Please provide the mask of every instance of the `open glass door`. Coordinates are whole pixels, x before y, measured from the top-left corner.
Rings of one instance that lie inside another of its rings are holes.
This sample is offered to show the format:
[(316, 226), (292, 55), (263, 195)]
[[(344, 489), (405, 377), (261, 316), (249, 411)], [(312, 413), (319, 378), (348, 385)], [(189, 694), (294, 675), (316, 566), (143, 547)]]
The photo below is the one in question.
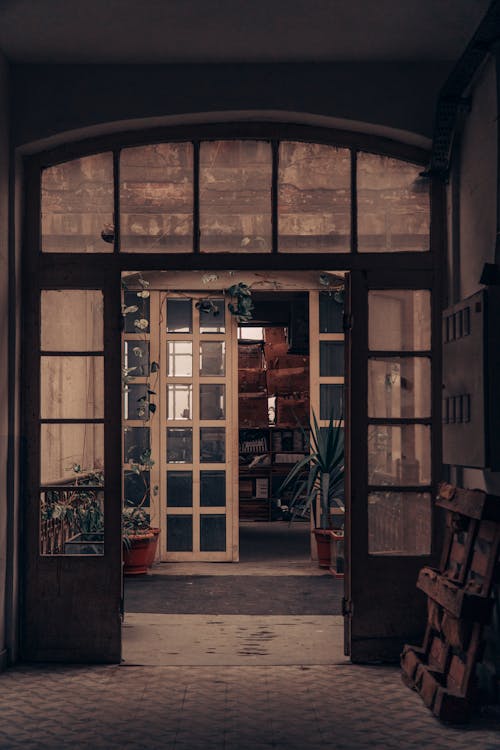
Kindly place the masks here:
[(347, 320), (353, 320), (348, 334), (347, 465), (347, 569), (344, 611), (347, 622), (347, 648), (352, 660), (358, 662), (393, 660), (397, 658), (404, 642), (421, 638), (425, 614), (424, 602), (415, 586), (418, 570), (430, 561), (432, 550), (432, 497), (437, 452), (433, 424), (438, 406), (433, 394), (432, 354), (436, 347), (437, 327), (432, 325), (431, 285), (425, 274), (368, 274), (352, 272), (350, 279)]
[(26, 476), (24, 608), (22, 640), (22, 657), (29, 660), (93, 662), (116, 662), (120, 660), (121, 540), (120, 439), (119, 419), (121, 390), (120, 386), (119, 287), (113, 288), (43, 289), (30, 303), (25, 326), (26, 350), (32, 358), (25, 404), (25, 434), (30, 436)]

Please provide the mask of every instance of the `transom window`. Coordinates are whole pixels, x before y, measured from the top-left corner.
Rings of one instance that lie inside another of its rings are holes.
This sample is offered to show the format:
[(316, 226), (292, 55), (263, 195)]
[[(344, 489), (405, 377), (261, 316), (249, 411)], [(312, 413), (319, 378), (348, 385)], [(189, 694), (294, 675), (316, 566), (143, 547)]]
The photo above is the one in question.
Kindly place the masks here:
[(67, 161), (42, 170), (42, 251), (52, 253), (285, 253), (414, 252), (429, 251), (430, 208), (428, 183), (419, 165), (350, 148), (299, 141), (258, 140), (253, 139), (170, 142), (123, 148)]

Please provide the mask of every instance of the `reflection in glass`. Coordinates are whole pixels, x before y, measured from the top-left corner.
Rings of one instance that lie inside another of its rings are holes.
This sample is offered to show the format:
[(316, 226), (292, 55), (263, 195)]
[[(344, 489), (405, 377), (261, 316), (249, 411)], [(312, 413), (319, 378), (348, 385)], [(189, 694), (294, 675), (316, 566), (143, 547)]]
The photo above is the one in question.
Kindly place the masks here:
[(374, 485), (398, 485), (403, 486), (428, 485), (431, 481), (431, 455), (430, 440), (431, 436), (430, 427), (425, 425), (384, 425), (378, 424), (368, 426), (368, 483)]
[(113, 182), (113, 153), (102, 153), (75, 159), (42, 170), (41, 210), (42, 226), (42, 252), (93, 253), (113, 252), (114, 231), (113, 224), (114, 203)]
[(149, 342), (136, 340), (134, 341), (124, 341), (124, 368), (134, 377), (140, 377), (149, 375)]
[(279, 149), (279, 252), (350, 252), (351, 213), (351, 159), (350, 150), (322, 144), (295, 142), (281, 142)]
[(124, 506), (133, 506), (150, 507), (150, 475), (149, 471), (141, 471), (138, 473), (134, 471), (124, 470)]
[(429, 180), (421, 176), (422, 166), (408, 163), (394, 158), (373, 154), (358, 152), (357, 157), (358, 244), (358, 251), (366, 252), (429, 251), (430, 218)]
[(368, 362), (368, 416), (375, 418), (430, 418), (431, 402), (431, 363), (429, 357), (408, 357), (402, 358), (389, 357), (385, 358), (371, 358)]
[(320, 419), (324, 420), (328, 420), (333, 417), (334, 420), (338, 420), (344, 418), (343, 403), (343, 398), (344, 386), (339, 384), (320, 384)]
[(170, 420), (192, 420), (192, 390), (193, 386), (190, 384), (179, 384), (167, 383), (168, 405), (168, 413), (167, 418)]
[(192, 541), (193, 531), (193, 525), (192, 516), (188, 515), (172, 515), (168, 514), (166, 517), (167, 537), (166, 549), (170, 552), (191, 552), (193, 547)]
[(124, 420), (149, 420), (149, 403), (148, 386), (145, 384), (135, 384), (129, 383), (124, 388)]
[(122, 149), (120, 156), (120, 201), (121, 215), (120, 230), (122, 252), (191, 252), (193, 243), (192, 226), (193, 196), (193, 143), (163, 143)]
[(124, 463), (135, 463), (144, 464), (149, 460), (150, 440), (150, 431), (149, 427), (124, 427)]
[[(199, 313), (200, 333), (225, 333), (225, 300), (218, 298), (200, 302)], [(208, 304), (203, 303), (208, 302)]]
[(224, 463), (225, 459), (225, 428), (205, 427), (207, 428), (200, 428), (200, 461), (207, 463)]
[(50, 423), (40, 425), (41, 435), (41, 484), (46, 485), (61, 484), (74, 485), (82, 483), (89, 475), (99, 474), (99, 479), (96, 483), (103, 484), (102, 480), (104, 468), (104, 424), (84, 424)]
[(192, 341), (167, 341), (167, 348), (168, 369), (167, 374), (170, 377), (191, 377), (193, 369), (193, 362)]
[(226, 515), (202, 515), (200, 517), (200, 552), (217, 551), (226, 551)]
[(200, 386), (200, 420), (216, 420), (225, 418), (225, 386), (221, 384), (205, 384)]
[(226, 476), (225, 471), (200, 471), (200, 507), (221, 507), (226, 505)]
[(202, 252), (271, 252), (271, 213), (272, 154), (270, 143), (262, 141), (230, 141), (202, 142), (200, 149), (200, 248)]
[(344, 343), (331, 342), (320, 341), (320, 376), (327, 376), (344, 377)]
[(167, 463), (192, 463), (192, 428), (167, 428)]
[(137, 334), (149, 332), (150, 318), (150, 297), (145, 295), (149, 295), (148, 291), (140, 290), (138, 291), (128, 290), (123, 292), (123, 306), (124, 328), (125, 333), (135, 333)]
[(225, 342), (221, 341), (205, 341), (200, 343), (200, 376), (223, 376), (225, 373)]
[(426, 290), (370, 290), (368, 299), (369, 305), (369, 349), (373, 351), (420, 351), (429, 350), (431, 345), (430, 335), (431, 323), (430, 292)]
[(56, 356), (42, 357), (40, 362), (41, 370), (41, 417), (48, 419), (78, 419), (103, 418), (104, 414), (104, 357), (94, 357), (74, 356), (68, 357)]
[(400, 556), (411, 555), (425, 555), (430, 554), (431, 526), (431, 499), (429, 493), (403, 492), (373, 492), (368, 494), (368, 513), (369, 553)]
[(103, 351), (103, 293), (98, 290), (42, 290), (41, 295), (41, 351), (61, 351), (68, 352)]
[(191, 471), (167, 471), (167, 506), (172, 507), (192, 507), (193, 503), (193, 477)]
[(44, 556), (49, 555), (104, 555), (104, 495), (102, 491), (87, 489), (62, 489), (43, 491), (40, 497), (40, 554)]
[(344, 297), (344, 290), (340, 290), (335, 292), (321, 292), (319, 295), (319, 323), (320, 333), (343, 333)]
[(182, 299), (172, 298), (167, 300), (166, 311), (166, 318), (167, 332), (172, 333), (192, 333), (192, 299)]

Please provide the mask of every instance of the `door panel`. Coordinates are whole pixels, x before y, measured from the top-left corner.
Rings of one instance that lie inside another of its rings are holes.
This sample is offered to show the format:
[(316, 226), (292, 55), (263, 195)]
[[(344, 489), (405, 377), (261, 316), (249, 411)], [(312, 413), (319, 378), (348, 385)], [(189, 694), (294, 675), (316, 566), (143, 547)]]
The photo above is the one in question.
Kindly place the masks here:
[(238, 537), (236, 524), (238, 517), (236, 483), (237, 479), (237, 384), (236, 323), (227, 310), (227, 298), (215, 294), (210, 299), (194, 293), (181, 296), (166, 292), (161, 294), (159, 324), (160, 349), (159, 492), (159, 507), (160, 525), (164, 531), (160, 540), (161, 559), (167, 561), (236, 561), (238, 557)]
[(120, 620), (121, 578), (120, 436), (114, 416), (120, 411), (119, 360), (119, 289), (42, 289), (30, 309), (25, 321), (26, 351), (30, 356), (30, 370), (25, 405), (25, 433), (29, 438), (26, 484), (25, 529), (24, 611), (21, 644), (23, 658), (31, 660), (94, 662), (119, 662), (121, 650)]
[(437, 383), (437, 373), (431, 371), (432, 353), (437, 344), (431, 303), (430, 280), (425, 274), (372, 274), (364, 275), (354, 272), (350, 275), (349, 314), (352, 324), (348, 339), (347, 354), (349, 368), (347, 410), (348, 523), (347, 566), (345, 608), (347, 649), (354, 662), (396, 660), (404, 642), (421, 639), (425, 616), (424, 598), (415, 586), (419, 568), (433, 561), (433, 524), (431, 500), (437, 467), (434, 430), (436, 401), (432, 395)]

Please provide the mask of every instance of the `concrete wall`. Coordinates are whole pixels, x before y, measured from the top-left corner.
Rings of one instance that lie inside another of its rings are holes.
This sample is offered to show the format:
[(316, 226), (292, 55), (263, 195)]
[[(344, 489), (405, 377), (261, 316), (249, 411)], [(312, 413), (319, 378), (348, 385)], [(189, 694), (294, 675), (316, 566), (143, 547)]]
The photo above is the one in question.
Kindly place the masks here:
[(7, 543), (8, 475), (9, 418), (8, 413), (9, 396), (8, 373), (9, 309), (8, 289), (9, 285), (9, 238), (8, 234), (9, 190), (9, 158), (8, 87), (8, 65), (0, 52), (0, 363), (0, 402), (2, 406), (0, 410), (0, 668), (4, 667), (6, 660), (6, 646), (5, 621), (6, 617)]
[(32, 143), (64, 132), (103, 127), (110, 123), (120, 123), (114, 129), (125, 129), (127, 121), (194, 115), (198, 113), (257, 112), (305, 113), (317, 118), (334, 118), (375, 127), (415, 134), (424, 139), (431, 136), (437, 94), (450, 65), (444, 63), (316, 63), (302, 64), (170, 65), (13, 65), (13, 117), (15, 145)]

